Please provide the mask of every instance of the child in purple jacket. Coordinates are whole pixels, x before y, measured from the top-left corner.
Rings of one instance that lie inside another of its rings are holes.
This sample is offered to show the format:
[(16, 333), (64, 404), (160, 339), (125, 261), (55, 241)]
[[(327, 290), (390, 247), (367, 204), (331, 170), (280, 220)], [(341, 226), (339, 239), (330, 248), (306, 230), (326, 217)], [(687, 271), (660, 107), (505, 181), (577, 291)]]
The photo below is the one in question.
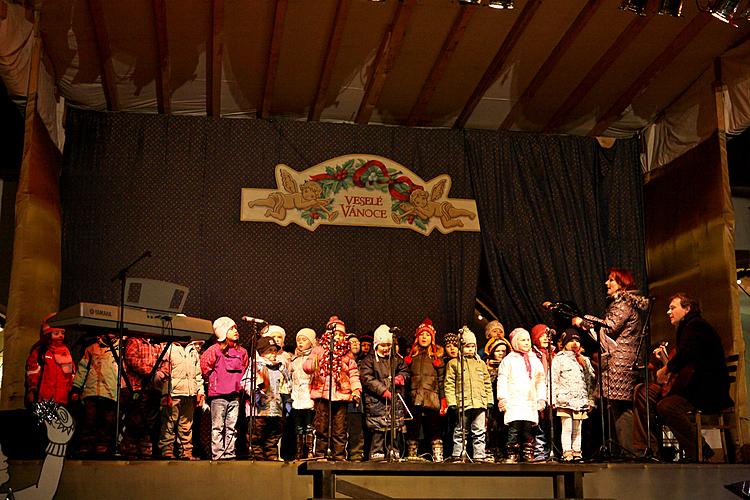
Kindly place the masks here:
[(208, 382), (208, 398), (211, 414), (211, 451), (213, 460), (230, 459), (235, 458), (236, 432), (236, 424), (238, 419), (242, 377), (249, 364), (248, 352), (238, 344), (239, 336), (236, 324), (231, 318), (221, 317), (213, 322), (213, 329), (217, 339), (217, 343), (208, 348), (201, 357), (200, 363), (203, 376)]

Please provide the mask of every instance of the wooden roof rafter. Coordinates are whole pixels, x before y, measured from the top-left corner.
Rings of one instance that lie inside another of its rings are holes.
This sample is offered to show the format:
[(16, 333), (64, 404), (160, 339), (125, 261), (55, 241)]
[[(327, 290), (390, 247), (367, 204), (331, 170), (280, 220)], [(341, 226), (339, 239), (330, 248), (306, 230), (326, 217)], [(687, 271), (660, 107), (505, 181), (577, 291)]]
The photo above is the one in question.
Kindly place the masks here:
[(167, 31), (167, 23), (166, 0), (152, 0), (152, 5), (154, 21), (158, 67), (156, 72), (156, 87), (157, 107), (158, 113), (165, 114), (171, 113), (171, 75)]
[(575, 19), (563, 35), (523, 92), (514, 104), (510, 111), (498, 129), (502, 130), (509, 129), (514, 123), (522, 109), (531, 101), (555, 68), (594, 16), (603, 3), (603, 0), (588, 0)]
[(651, 63), (605, 112), (597, 118), (597, 122), (588, 135), (596, 136), (602, 134), (614, 121), (618, 119), (639, 94), (644, 91), (653, 80), (655, 76), (670, 64), (712, 19), (708, 13), (698, 13), (680, 32), (672, 41)]
[(454, 123), (453, 128), (463, 128), (483, 96), (495, 82), (500, 74), (510, 54), (531, 22), (532, 19), (543, 0), (528, 0), (522, 11), (498, 50), (490, 64), (465, 104), (463, 109)]
[(120, 111), (119, 97), (116, 86), (114, 70), (112, 60), (112, 54), (109, 36), (106, 20), (104, 13), (103, 0), (87, 0), (87, 5), (91, 18), (95, 36), (95, 40), (100, 69), (102, 86), (108, 111)]
[(651, 0), (647, 7), (647, 16), (635, 16), (631, 21), (594, 65), (548, 121), (543, 130), (546, 133), (556, 132), (573, 110), (591, 90), (601, 77), (626, 50), (636, 37), (647, 25), (653, 18), (656, 12), (656, 0)]
[(261, 95), (261, 102), (258, 107), (258, 118), (265, 118), (269, 116), (273, 99), (274, 88), (277, 75), (283, 34), (284, 25), (288, 4), (288, 0), (275, 0), (274, 19), (267, 61), (263, 91)]
[(421, 124), (422, 117), (437, 87), (442, 79), (455, 52), (458, 45), (463, 38), (470, 21), (479, 6), (475, 5), (462, 5), (456, 16), (449, 32), (424, 84), (421, 89), (418, 97), (410, 112), (406, 125), (409, 126), (416, 126)]
[(355, 118), (355, 123), (362, 124), (368, 123), (384, 87), (386, 80), (401, 49), (409, 21), (417, 0), (402, 0), (398, 5), (392, 21), (383, 36), (366, 83), (364, 95)]
[(221, 113), (221, 89), (222, 67), (223, 39), (224, 0), (211, 0), (211, 9), (210, 32), (208, 42), (206, 72), (206, 111), (208, 116), (219, 116)]
[(308, 116), (308, 121), (316, 121), (320, 120), (328, 92), (334, 67), (342, 41), (343, 33), (350, 8), (351, 0), (339, 0), (337, 4), (333, 25), (330, 34), (320, 75), (318, 82), (314, 101), (310, 108)]

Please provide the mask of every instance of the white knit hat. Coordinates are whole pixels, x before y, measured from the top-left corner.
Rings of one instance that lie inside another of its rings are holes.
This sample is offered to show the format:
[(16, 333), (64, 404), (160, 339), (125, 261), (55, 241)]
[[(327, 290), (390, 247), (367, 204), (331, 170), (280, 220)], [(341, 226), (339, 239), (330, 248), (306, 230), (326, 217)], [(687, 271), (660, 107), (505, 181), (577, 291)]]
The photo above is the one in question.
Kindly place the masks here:
[(476, 345), (476, 337), (474, 333), (466, 326), (465, 326), (461, 329), (462, 333), (462, 342), (464, 345), (468, 344), (472, 344)]
[(316, 346), (316, 335), (315, 331), (310, 328), (301, 328), (297, 333), (295, 339), (301, 336), (305, 337), (310, 341), (311, 345)]
[(529, 338), (529, 341), (531, 338), (530, 333), (526, 330), (522, 328), (515, 328), (510, 334), (509, 338), (512, 346), (515, 351), (520, 351), (518, 342), (520, 338), (524, 337), (524, 336)]
[(226, 340), (227, 333), (232, 327), (236, 327), (236, 323), (229, 317), (224, 316), (217, 319), (213, 322), (213, 330), (219, 342), (222, 342)]
[(286, 332), (281, 326), (277, 325), (266, 325), (262, 331), (262, 336), (267, 337), (271, 336), (275, 333), (280, 333), (282, 336), (282, 342), (285, 340)]
[(382, 324), (375, 329), (373, 337), (373, 346), (376, 347), (380, 344), (393, 343), (390, 327), (384, 324)]

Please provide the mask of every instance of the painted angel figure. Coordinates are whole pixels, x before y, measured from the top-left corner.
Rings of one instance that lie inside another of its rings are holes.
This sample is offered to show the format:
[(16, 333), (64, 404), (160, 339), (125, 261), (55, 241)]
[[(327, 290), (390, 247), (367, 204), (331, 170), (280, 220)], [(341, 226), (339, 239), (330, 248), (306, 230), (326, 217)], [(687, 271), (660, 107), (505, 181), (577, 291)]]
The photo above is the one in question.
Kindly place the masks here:
[(444, 228), (463, 227), (463, 223), (459, 217), (467, 217), (472, 221), (477, 215), (468, 210), (457, 208), (447, 201), (436, 202), (443, 196), (447, 180), (443, 179), (434, 186), (429, 195), (422, 187), (417, 187), (410, 193), (409, 204), (404, 204), (406, 211), (400, 215), (393, 213), (393, 220), (397, 223), (401, 223), (403, 219), (411, 215), (415, 215), (423, 219), (429, 219), (433, 217), (438, 217)]
[(292, 209), (304, 210), (317, 208), (323, 211), (327, 216), (329, 221), (334, 221), (339, 213), (335, 210), (330, 211), (326, 208), (333, 200), (321, 198), (322, 188), (318, 182), (307, 180), (300, 187), (289, 172), (281, 169), (282, 185), (286, 192), (278, 191), (270, 193), (266, 198), (248, 201), (248, 205), (251, 209), (256, 206), (268, 207), (265, 213), (265, 217), (271, 217), (281, 220), (285, 220), (287, 210)]

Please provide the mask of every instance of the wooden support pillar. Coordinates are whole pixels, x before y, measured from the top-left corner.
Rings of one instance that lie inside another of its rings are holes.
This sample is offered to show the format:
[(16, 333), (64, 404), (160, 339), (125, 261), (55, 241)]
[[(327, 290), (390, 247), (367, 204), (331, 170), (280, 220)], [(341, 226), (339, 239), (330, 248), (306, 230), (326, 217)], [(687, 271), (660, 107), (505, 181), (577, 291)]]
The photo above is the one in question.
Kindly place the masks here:
[(3, 378), (0, 406), (3, 410), (23, 407), (24, 395), (25, 361), (31, 346), (38, 338), (40, 321), (45, 315), (58, 309), (61, 272), (61, 221), (59, 187), (59, 173), (62, 163), (61, 156), (36, 111), (38, 81), (42, 48), (39, 26), (40, 22), (40, 12), (38, 6), (34, 13), (34, 37), (27, 92), (27, 102), (25, 116), (24, 147), (15, 206), (16, 220), (6, 328), (4, 332)]

